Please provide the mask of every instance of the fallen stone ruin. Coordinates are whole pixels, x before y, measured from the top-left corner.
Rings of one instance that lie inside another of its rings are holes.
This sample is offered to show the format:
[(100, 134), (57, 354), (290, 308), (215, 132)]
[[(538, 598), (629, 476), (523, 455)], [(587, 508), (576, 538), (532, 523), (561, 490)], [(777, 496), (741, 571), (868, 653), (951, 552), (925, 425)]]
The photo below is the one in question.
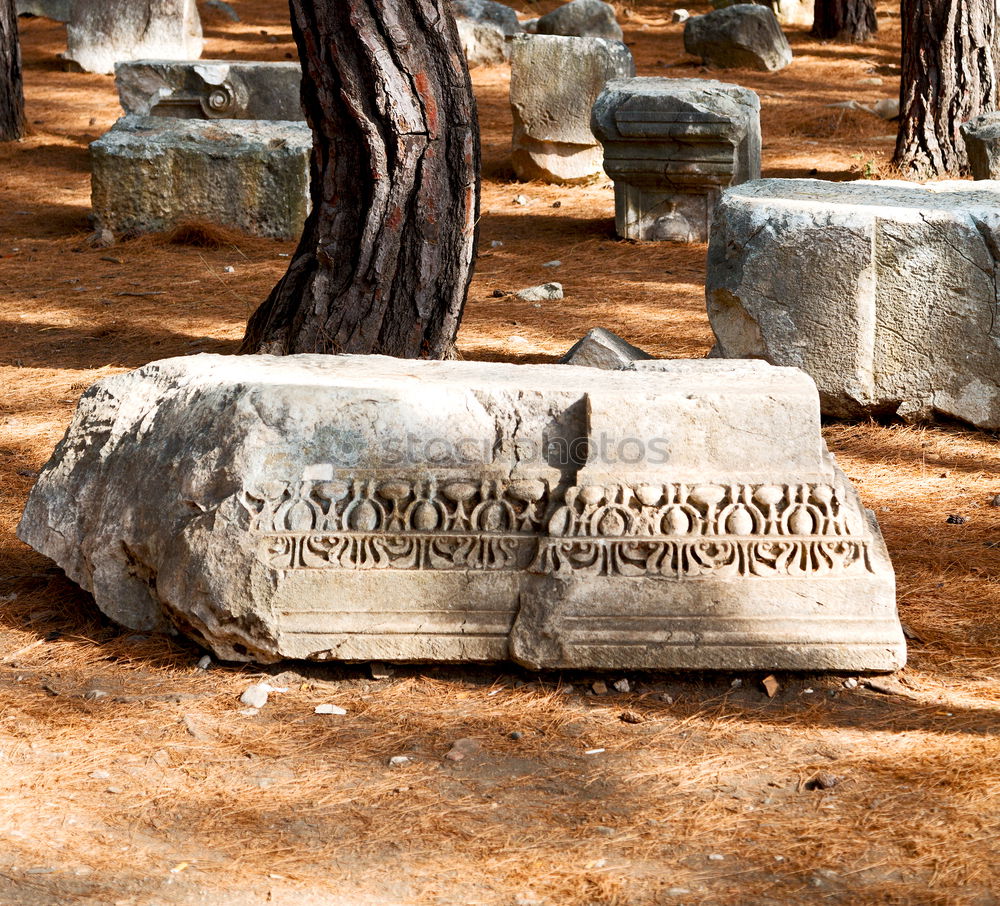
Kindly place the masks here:
[(74, 0), (69, 9), (66, 59), (87, 72), (111, 74), (117, 62), (140, 59), (163, 59), (194, 60), (201, 56), (204, 43), (201, 23), (195, 0)]
[(629, 371), (343, 356), (244, 357), (201, 355), (162, 361), (98, 382), (84, 394), (71, 425), (30, 495), (18, 536), (60, 564), (111, 619), (137, 630), (175, 630), (191, 636), (225, 659), (246, 660), (515, 661), (533, 668), (760, 669), (890, 671), (903, 665), (906, 650), (895, 609), (893, 572), (877, 525), (822, 442), (815, 385), (803, 373), (758, 362), (635, 361)]
[(256, 235), (285, 239), (299, 238), (309, 209), (311, 133), (300, 104), (301, 69), (297, 63), (144, 60), (117, 64), (115, 70), (120, 102), (126, 115), (90, 147), (92, 163), (92, 201), (97, 227), (117, 234), (162, 231), (185, 221), (198, 220)]
[(512, 163), (517, 176), (524, 180), (537, 179), (552, 183), (575, 183), (586, 182), (602, 174), (602, 148), (591, 127), (591, 111), (595, 101), (609, 80), (634, 77), (635, 65), (631, 53), (623, 43), (599, 38), (566, 37), (546, 35), (521, 35), (512, 41), (510, 95), (513, 122)]
[(686, 52), (701, 57), (706, 65), (719, 68), (746, 68), (763, 71), (777, 71), (788, 65), (792, 59), (792, 51), (775, 15), (769, 7), (748, 3), (740, 3), (699, 16), (694, 16), (685, 21), (684, 44)]
[(604, 170), (615, 182), (616, 233), (624, 238), (643, 241), (707, 242), (714, 209), (724, 188), (760, 177), (761, 136), (759, 98), (754, 92), (741, 86), (703, 79), (641, 78), (610, 81), (595, 103), (592, 112), (592, 129), (603, 146)]
[(765, 179), (726, 189), (716, 210), (709, 247), (706, 288), (708, 315), (717, 340), (713, 355), (731, 358), (760, 358), (777, 365), (800, 367), (816, 381), (825, 413), (836, 417), (898, 416), (909, 421), (955, 418), (988, 430), (1000, 430), (1000, 295), (997, 278), (1000, 261), (1000, 183), (949, 181), (922, 184), (898, 181), (829, 182), (806, 179)]

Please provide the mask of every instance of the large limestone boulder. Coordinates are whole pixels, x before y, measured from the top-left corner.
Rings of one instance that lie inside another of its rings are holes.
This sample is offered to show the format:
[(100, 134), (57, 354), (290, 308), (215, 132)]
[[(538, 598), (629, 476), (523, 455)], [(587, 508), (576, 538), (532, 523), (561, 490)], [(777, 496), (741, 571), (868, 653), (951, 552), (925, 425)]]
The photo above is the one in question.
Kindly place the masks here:
[(576, 37), (592, 37), (618, 41), (623, 40), (623, 32), (616, 19), (614, 7), (602, 0), (573, 0), (538, 18), (535, 28), (536, 34), (543, 34)]
[(965, 144), (973, 177), (977, 180), (993, 180), (1000, 179), (1000, 112), (994, 111), (977, 117), (961, 125), (961, 131)]
[(702, 58), (707, 65), (719, 68), (746, 68), (764, 71), (777, 71), (788, 65), (792, 59), (792, 51), (771, 8), (754, 4), (741, 3), (688, 19), (685, 24), (684, 37), (685, 51)]
[(195, 0), (73, 0), (67, 31), (68, 46), (66, 58), (88, 72), (111, 74), (117, 62), (140, 59), (193, 60), (201, 56), (204, 41), (200, 19)]
[(727, 357), (759, 357), (775, 364), (800, 367), (816, 380), (826, 414), (842, 417), (896, 415), (912, 421), (944, 416), (992, 430), (1000, 428), (1000, 300), (998, 289), (1000, 249), (1000, 183), (944, 182), (922, 185), (905, 182), (832, 183), (815, 180), (761, 180), (726, 190), (717, 208), (708, 253), (707, 306), (717, 343), (715, 354)]
[(299, 238), (309, 207), (311, 130), (305, 121), (205, 120), (126, 116), (91, 146), (93, 209), (99, 225), (115, 233), (160, 231), (184, 221), (201, 220), (256, 235), (287, 239)]
[(305, 120), (301, 105), (301, 68), (298, 63), (218, 60), (183, 61), (143, 60), (115, 64), (115, 80), (121, 106), (126, 114), (203, 119)]
[(591, 129), (591, 108), (609, 80), (634, 76), (635, 66), (631, 53), (623, 43), (596, 38), (582, 38), (545, 35), (523, 35), (513, 39), (510, 97), (513, 118), (512, 163), (518, 177), (525, 180), (538, 179), (553, 183), (583, 183), (602, 174), (603, 156), (601, 146)]
[(450, 6), (455, 17), (463, 50), (470, 68), (504, 62), (510, 58), (510, 37), (523, 32), (516, 13), (512, 8), (494, 0), (453, 0)]
[(815, 387), (803, 373), (752, 362), (636, 362), (632, 371), (344, 356), (200, 356), (158, 362), (99, 382), (84, 394), (72, 424), (34, 487), (18, 531), (21, 538), (59, 563), (113, 620), (138, 630), (173, 629), (189, 634), (223, 658), (415, 661), (516, 660), (531, 667), (892, 670), (904, 662), (904, 645), (894, 606), (893, 575), (877, 526), (822, 443)]

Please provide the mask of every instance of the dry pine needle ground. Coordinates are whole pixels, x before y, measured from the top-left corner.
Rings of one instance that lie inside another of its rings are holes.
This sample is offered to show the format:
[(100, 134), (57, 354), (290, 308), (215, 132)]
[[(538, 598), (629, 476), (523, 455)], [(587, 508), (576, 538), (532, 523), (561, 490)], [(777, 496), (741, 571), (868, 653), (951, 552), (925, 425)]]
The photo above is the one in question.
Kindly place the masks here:
[[(826, 438), (880, 520), (898, 571), (900, 612), (912, 637), (910, 665), (874, 690), (833, 677), (782, 677), (769, 699), (759, 677), (632, 676), (632, 691), (590, 695), (595, 676), (533, 676), (508, 668), (398, 668), (390, 679), (374, 680), (365, 668), (295, 666), (271, 682), (288, 687), (255, 716), (242, 715), (239, 694), (264, 673), (249, 667), (195, 668), (201, 652), (174, 640), (130, 634), (111, 627), (56, 569), (14, 539), (14, 527), (32, 481), (68, 422), (79, 393), (100, 376), (194, 350), (233, 352), (246, 318), (284, 271), (293, 246), (198, 227), (100, 249), (87, 247), (89, 195), (88, 147), (119, 115), (111, 78), (61, 72), (54, 57), (65, 45), (61, 26), (22, 19), (30, 133), (24, 142), (0, 148), (0, 471), (0, 902), (14, 904), (547, 904), (553, 906), (666, 904), (994, 904), (1000, 901), (1000, 669), (1000, 511), (987, 505), (1000, 490), (1000, 454), (994, 437), (959, 429), (831, 424)], [(605, 180), (578, 189), (516, 184), (509, 168), (508, 72), (497, 66), (474, 73), (484, 135), (482, 250), (460, 340), (464, 358), (549, 362), (592, 326), (604, 325), (661, 356), (702, 356), (712, 343), (703, 303), (704, 246), (638, 245), (614, 240), (611, 189)], [(898, 92), (899, 16), (883, 4), (879, 40), (861, 48), (819, 44), (791, 28), (795, 62), (780, 74), (726, 73), (761, 94), (766, 173), (844, 178), (888, 174), (892, 126), (866, 114), (826, 106), (852, 99), (868, 105)], [(283, 60), (294, 54), (284, 2), (233, 0), (243, 22), (208, 21), (206, 57)], [(688, 56), (664, 3), (618, 4), (642, 75), (709, 76)], [(567, 299), (539, 307), (492, 295), (555, 277), (542, 263), (555, 259)], [(481, 748), (457, 762), (444, 758), (457, 739), (477, 739)], [(347, 716), (315, 715), (323, 702), (342, 706)], [(544, 0), (521, 12), (547, 11), (556, 0)]]

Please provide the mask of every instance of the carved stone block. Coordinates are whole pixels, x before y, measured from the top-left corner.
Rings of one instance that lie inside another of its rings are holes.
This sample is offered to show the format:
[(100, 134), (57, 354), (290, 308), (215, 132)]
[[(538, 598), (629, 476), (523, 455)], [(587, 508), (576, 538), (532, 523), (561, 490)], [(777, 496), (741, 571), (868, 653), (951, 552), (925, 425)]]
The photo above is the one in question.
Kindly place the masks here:
[(201, 220), (260, 236), (293, 239), (300, 235), (309, 206), (309, 162), (312, 146), (312, 133), (306, 122), (231, 120), (212, 121), (130, 116), (121, 118), (113, 128), (90, 146), (92, 161), (92, 202), (98, 225), (115, 233), (161, 231), (184, 221)]
[(591, 130), (590, 115), (593, 103), (609, 80), (634, 76), (635, 68), (631, 53), (623, 43), (597, 38), (565, 37), (548, 35), (515, 36), (512, 43), (510, 97), (513, 119), (513, 167), (519, 178), (527, 180), (538, 179), (553, 183), (587, 182), (602, 172), (602, 147)]
[(804, 373), (751, 362), (637, 362), (633, 371), (463, 362), (406, 361), (372, 356), (199, 356), (162, 361), (100, 381), (84, 394), (71, 427), (33, 488), (18, 535), (62, 566), (112, 619), (139, 630), (177, 627), (225, 658), (414, 661), (515, 660), (535, 668), (894, 670), (904, 661), (904, 643), (895, 611), (893, 574), (877, 526), (821, 441), (816, 389)]
[(593, 131), (604, 147), (604, 169), (615, 182), (616, 228), (620, 236), (634, 240), (707, 241), (714, 209), (723, 188), (760, 177), (760, 100), (754, 92), (741, 86), (700, 79), (635, 78), (609, 82), (593, 107)]
[(301, 69), (298, 63), (207, 60), (189, 61), (143, 60), (116, 64), (115, 79), (121, 105), (126, 114), (201, 119), (232, 119), (301, 121), (305, 119), (300, 103)]

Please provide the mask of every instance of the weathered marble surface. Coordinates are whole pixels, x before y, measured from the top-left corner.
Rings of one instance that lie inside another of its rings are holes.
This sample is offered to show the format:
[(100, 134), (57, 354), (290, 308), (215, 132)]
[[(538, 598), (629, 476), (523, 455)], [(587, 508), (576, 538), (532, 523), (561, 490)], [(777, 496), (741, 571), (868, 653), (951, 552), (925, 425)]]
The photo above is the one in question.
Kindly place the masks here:
[(512, 42), (510, 97), (513, 119), (512, 162), (519, 179), (538, 179), (553, 183), (583, 183), (602, 173), (602, 149), (591, 129), (591, 108), (608, 80), (633, 76), (636, 69), (631, 53), (624, 44), (597, 38), (564, 37), (548, 35), (525, 35), (515, 37)]
[(166, 59), (193, 60), (200, 57), (204, 44), (201, 23), (195, 0), (73, 0), (67, 27), (67, 59), (79, 65), (84, 71), (107, 74), (113, 73), (116, 62), (139, 59)]
[(896, 181), (834, 182), (772, 179), (747, 183), (727, 190), (718, 205), (709, 248), (706, 291), (709, 317), (717, 339), (715, 354), (726, 357), (757, 357), (779, 365), (800, 367), (816, 379), (825, 412), (841, 417), (898, 415), (914, 422), (943, 416), (992, 430), (1000, 429), (1000, 183), (957, 181), (920, 184)]
[(178, 628), (229, 660), (295, 658), (397, 661), (516, 660), (530, 667), (891, 670), (903, 664), (905, 648), (894, 606), (893, 574), (877, 526), (822, 443), (815, 387), (803, 373), (752, 362), (638, 362), (633, 371), (332, 356), (250, 357), (200, 355), (157, 362), (129, 374), (107, 377), (84, 394), (71, 427), (37, 480), (18, 531), (21, 538), (59, 563), (111, 618), (136, 629)]
[(91, 146), (92, 170), (92, 202), (98, 225), (115, 233), (161, 231), (183, 221), (202, 220), (261, 236), (290, 239), (299, 237), (309, 208), (309, 163), (313, 137), (307, 122), (244, 120), (203, 120), (126, 116)]
[(304, 117), (300, 102), (301, 68), (298, 63), (212, 60), (182, 61), (158, 60), (140, 60), (115, 65), (115, 80), (121, 106), (126, 114), (201, 119), (230, 119), (303, 121)]
[(604, 170), (615, 182), (616, 230), (623, 238), (644, 241), (706, 242), (715, 206), (723, 188), (760, 177), (760, 101), (755, 92), (737, 85), (701, 79), (636, 78), (609, 82), (592, 109), (592, 129), (604, 148)]

